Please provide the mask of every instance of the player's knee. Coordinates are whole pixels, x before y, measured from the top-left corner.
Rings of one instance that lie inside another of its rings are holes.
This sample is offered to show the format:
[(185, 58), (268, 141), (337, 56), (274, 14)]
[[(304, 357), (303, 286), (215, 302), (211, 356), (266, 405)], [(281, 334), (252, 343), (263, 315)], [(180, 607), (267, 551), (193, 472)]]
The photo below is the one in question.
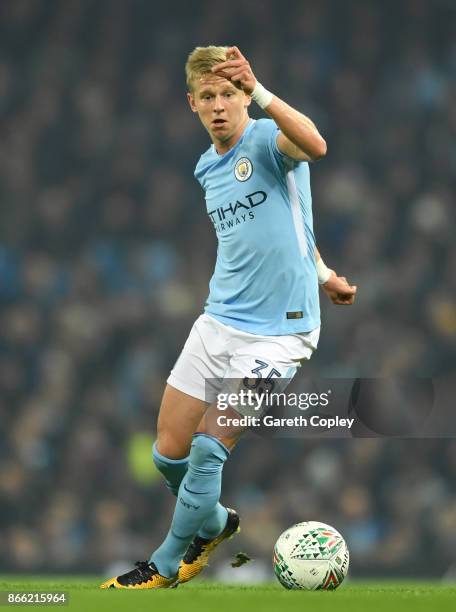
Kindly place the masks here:
[(156, 450), (163, 456), (173, 460), (182, 459), (188, 456), (190, 450), (190, 446), (188, 442), (184, 442), (174, 435), (162, 432), (158, 436), (155, 445)]
[(155, 465), (159, 471), (163, 472), (170, 466), (177, 465), (187, 460), (188, 456), (180, 458), (174, 458), (164, 454), (160, 452), (156, 441), (152, 447), (152, 458)]

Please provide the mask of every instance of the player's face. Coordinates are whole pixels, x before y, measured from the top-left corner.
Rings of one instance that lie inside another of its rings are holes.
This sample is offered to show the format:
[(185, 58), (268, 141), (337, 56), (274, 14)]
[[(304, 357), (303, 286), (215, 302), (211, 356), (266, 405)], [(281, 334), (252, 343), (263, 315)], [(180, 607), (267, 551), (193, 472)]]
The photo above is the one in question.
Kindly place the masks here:
[(192, 110), (198, 114), (201, 121), (208, 132), (218, 151), (223, 152), (229, 150), (239, 139), (248, 121), (247, 109), (252, 99), (225, 78), (209, 75), (202, 76), (194, 85), (194, 92), (187, 95)]

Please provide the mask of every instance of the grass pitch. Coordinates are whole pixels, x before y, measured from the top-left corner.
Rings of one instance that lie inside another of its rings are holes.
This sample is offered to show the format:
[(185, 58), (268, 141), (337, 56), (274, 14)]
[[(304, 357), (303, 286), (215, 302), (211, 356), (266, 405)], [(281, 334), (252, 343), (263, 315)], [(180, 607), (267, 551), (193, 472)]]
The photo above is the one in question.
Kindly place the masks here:
[[(206, 581), (196, 580), (172, 590), (143, 591), (101, 590), (98, 587), (103, 578), (64, 576), (54, 577), (4, 576), (0, 578), (0, 591), (30, 592), (35, 591), (66, 591), (70, 597), (66, 606), (52, 606), (40, 605), (39, 608), (60, 608), (64, 611), (129, 612), (244, 612), (302, 612), (308, 610), (312, 612), (332, 612), (336, 611), (365, 612), (419, 612), (434, 609), (440, 612), (455, 610), (456, 587), (434, 583), (412, 582), (349, 582), (332, 592), (287, 591), (277, 583), (249, 586), (229, 585)], [(16, 605), (12, 607), (28, 608), (32, 605)]]

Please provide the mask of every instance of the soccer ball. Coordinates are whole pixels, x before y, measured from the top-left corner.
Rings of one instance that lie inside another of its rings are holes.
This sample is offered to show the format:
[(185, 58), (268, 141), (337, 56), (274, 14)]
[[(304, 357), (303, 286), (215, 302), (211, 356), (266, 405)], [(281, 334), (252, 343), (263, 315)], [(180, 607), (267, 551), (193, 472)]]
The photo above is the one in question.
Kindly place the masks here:
[(274, 547), (273, 565), (274, 571), (280, 583), (287, 589), (324, 590), (334, 590), (341, 584), (348, 572), (349, 560), (349, 551), (343, 538), (337, 530), (326, 524), (316, 521), (300, 522), (291, 527), (281, 534)]

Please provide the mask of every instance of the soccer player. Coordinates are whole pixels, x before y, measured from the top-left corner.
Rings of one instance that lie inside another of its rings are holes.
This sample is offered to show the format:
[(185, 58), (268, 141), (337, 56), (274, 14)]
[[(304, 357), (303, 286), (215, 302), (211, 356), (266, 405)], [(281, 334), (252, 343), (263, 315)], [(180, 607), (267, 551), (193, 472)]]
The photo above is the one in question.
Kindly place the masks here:
[[(204, 313), (198, 318), (168, 379), (159, 414), (157, 440), (153, 448), (154, 461), (177, 500), (170, 529), (164, 541), (147, 561), (136, 563), (135, 569), (102, 583), (102, 588), (166, 588), (190, 580), (204, 568), (212, 551), (239, 529), (239, 518), (236, 512), (223, 506), (219, 501), (223, 466), (244, 429), (216, 426), (216, 399), (224, 380), (233, 379), (254, 387), (251, 380), (271, 385), (279, 379), (290, 380), (304, 361), (310, 358), (317, 345), (320, 329), (318, 283), (335, 304), (353, 304), (356, 288), (325, 265), (316, 248), (314, 240), (308, 163), (326, 155), (326, 143), (311, 120), (265, 89), (257, 80), (248, 61), (236, 47), (197, 47), (189, 56), (186, 66), (189, 105), (210, 135), (212, 144), (199, 160), (194, 174), (204, 189), (208, 215), (214, 226), (218, 239), (217, 260)], [(254, 120), (248, 117), (248, 108), (253, 99), (270, 117)]]

